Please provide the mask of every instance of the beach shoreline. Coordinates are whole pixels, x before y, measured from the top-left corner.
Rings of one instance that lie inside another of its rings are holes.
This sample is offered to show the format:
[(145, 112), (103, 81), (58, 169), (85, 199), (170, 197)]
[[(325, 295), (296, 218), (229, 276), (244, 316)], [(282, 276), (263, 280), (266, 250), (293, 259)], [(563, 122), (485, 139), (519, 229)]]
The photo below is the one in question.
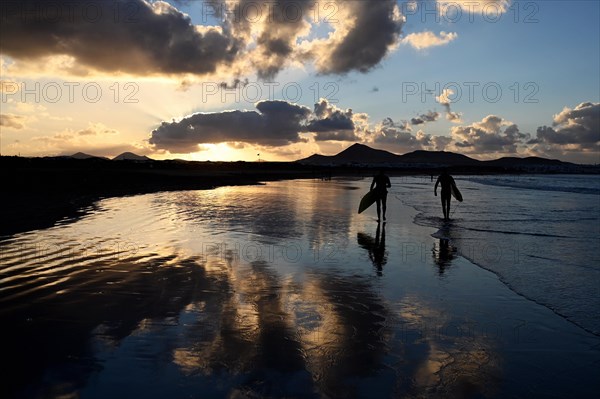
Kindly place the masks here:
[[(404, 168), (369, 165), (323, 166), (309, 165), (293, 162), (192, 162), (176, 160), (158, 161), (110, 161), (98, 158), (84, 159), (74, 159), (66, 157), (42, 158), (0, 157), (4, 191), (10, 194), (2, 196), (0, 211), (0, 237), (53, 226), (57, 223), (67, 223), (87, 214), (100, 199), (168, 191), (191, 190), (206, 190), (224, 186), (256, 185), (271, 181), (312, 178), (328, 180), (334, 177), (370, 178), (379, 169), (383, 167), (390, 176), (436, 176), (441, 167), (424, 165)], [(454, 174), (478, 174), (489, 175), (523, 173), (499, 168), (481, 168), (476, 170), (460, 166), (451, 168)]]
[[(562, 263), (570, 258), (564, 256), (550, 263), (557, 253), (547, 253), (555, 240), (581, 240), (571, 237), (573, 232), (562, 232), (563, 236), (551, 229), (544, 233), (535, 227), (543, 218), (534, 218), (537, 222), (529, 222), (529, 228), (518, 229), (524, 224), (511, 226), (511, 219), (520, 217), (507, 209), (497, 220), (490, 214), (482, 215), (480, 205), (476, 202), (456, 213), (456, 218), (446, 222), (437, 217), (437, 213), (431, 213), (431, 204), (437, 212), (437, 201), (426, 205), (424, 200), (406, 204), (417, 211), (412, 223), (419, 226), (431, 228), (435, 239), (444, 240), (457, 250), (458, 254), (475, 265), (494, 274), (505, 285), (516, 294), (547, 308), (557, 315), (585, 331), (596, 336), (600, 336), (597, 323), (590, 322), (594, 316), (582, 310), (578, 313), (573, 313), (574, 305), (568, 306), (558, 298), (567, 297), (569, 304), (579, 303), (576, 299), (584, 298), (586, 294), (595, 292), (593, 287), (584, 284), (593, 280), (590, 275), (583, 283), (578, 280), (577, 289), (560, 290), (553, 281), (552, 277), (571, 269)], [(561, 187), (556, 178), (552, 179), (556, 186), (542, 186), (536, 189), (546, 193), (548, 200), (552, 195), (560, 205), (560, 190), (566, 190), (566, 195), (593, 198), (598, 194), (598, 186), (589, 184), (587, 177), (581, 182), (572, 184), (568, 187)], [(498, 195), (504, 203), (508, 203), (504, 195), (515, 198), (525, 184), (517, 179), (514, 183), (518, 191), (511, 191), (514, 187), (508, 184), (488, 185), (483, 186), (486, 192), (493, 192), (488, 199)], [(459, 182), (471, 199), (480, 192), (478, 187), (473, 185), (482, 184), (468, 176)], [(527, 283), (528, 273), (535, 271), (545, 270), (537, 280), (537, 284), (544, 283), (546, 290), (532, 289), (532, 285)], [(536, 208), (550, 212), (553, 207), (541, 202)], [(538, 259), (550, 262), (545, 268), (536, 268)], [(515, 207), (517, 213), (527, 208), (525, 203), (520, 203)], [(530, 175), (522, 178), (528, 181), (534, 178), (539, 181), (541, 176)], [(525, 190), (522, 198), (528, 198), (535, 189)], [(589, 255), (586, 259), (593, 262), (593, 254), (579, 249), (581, 253)], [(549, 297), (543, 293), (558, 290), (558, 294)], [(453, 212), (462, 205), (458, 202), (453, 202)], [(590, 296), (588, 302), (598, 300)], [(569, 262), (579, 265), (573, 258)], [(560, 224), (555, 224), (555, 228), (560, 230)], [(568, 247), (558, 252), (568, 251)], [(572, 279), (578, 278), (576, 272)], [(570, 218), (576, 218), (570, 212)]]

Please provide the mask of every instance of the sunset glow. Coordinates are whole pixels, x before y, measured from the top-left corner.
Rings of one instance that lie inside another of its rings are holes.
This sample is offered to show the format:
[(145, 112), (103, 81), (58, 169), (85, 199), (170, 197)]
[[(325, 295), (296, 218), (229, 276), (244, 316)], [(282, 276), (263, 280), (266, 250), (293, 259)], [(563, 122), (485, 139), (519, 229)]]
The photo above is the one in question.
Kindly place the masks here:
[(132, 0), (51, 2), (31, 0), (3, 2), (0, 29), (1, 155), (44, 156), (69, 155), (79, 151), (99, 156), (113, 157), (125, 151), (160, 159), (234, 161), (279, 160), (296, 160), (315, 153), (334, 154), (356, 142), (401, 154), (420, 149), (453, 151), (479, 159), (533, 155), (581, 163), (599, 163), (600, 82), (598, 1), (519, 2), (507, 0), (463, 1), (276, 1), (160, 1)]

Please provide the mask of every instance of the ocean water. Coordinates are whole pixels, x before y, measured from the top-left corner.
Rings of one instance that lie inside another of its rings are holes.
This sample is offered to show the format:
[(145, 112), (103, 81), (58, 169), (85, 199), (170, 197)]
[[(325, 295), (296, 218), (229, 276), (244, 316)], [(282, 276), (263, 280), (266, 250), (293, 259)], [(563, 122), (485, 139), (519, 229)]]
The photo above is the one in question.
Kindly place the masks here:
[[(436, 215), (441, 212), (428, 178), (392, 178), (387, 224), (377, 224), (373, 207), (358, 216), (356, 209), (371, 179), (281, 181), (259, 186), (223, 187), (214, 190), (169, 192), (101, 200), (79, 219), (62, 221), (55, 226), (0, 239), (0, 321), (3, 337), (0, 343), (4, 371), (0, 388), (1, 398), (160, 398), (171, 397), (210, 398), (347, 397), (351, 398), (544, 397), (592, 397), (599, 391), (600, 339), (567, 319), (593, 330), (598, 293), (583, 289), (597, 282), (598, 259), (591, 246), (597, 238), (598, 194), (509, 188), (490, 178), (457, 178), (466, 201), (454, 210), (452, 223), (443, 223)], [(553, 286), (553, 295), (543, 296)]]
[(455, 180), (464, 197), (464, 203), (452, 201), (451, 222), (442, 221), (439, 199), (431, 195), (432, 185), (429, 178), (402, 178), (398, 183), (402, 188), (395, 191), (396, 197), (419, 211), (414, 222), (437, 229), (435, 236), (449, 239), (462, 255), (477, 264), (495, 273), (516, 292), (545, 306), (595, 334), (600, 334), (600, 175), (521, 175), (517, 176), (459, 176)]

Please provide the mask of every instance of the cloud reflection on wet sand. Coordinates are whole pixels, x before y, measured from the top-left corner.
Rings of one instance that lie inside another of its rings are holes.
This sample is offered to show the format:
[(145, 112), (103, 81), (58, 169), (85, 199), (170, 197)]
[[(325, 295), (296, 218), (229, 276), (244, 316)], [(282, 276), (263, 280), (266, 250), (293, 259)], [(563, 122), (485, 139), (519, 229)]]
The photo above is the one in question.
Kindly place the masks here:
[[(431, 397), (496, 396), (504, 391), (507, 353), (498, 335), (473, 332), (469, 326), (481, 321), (479, 312), (463, 312), (457, 273), (461, 270), (452, 249), (431, 239), (415, 263), (402, 255), (398, 244), (419, 239), (402, 235), (413, 230), (405, 215), (389, 214), (396, 221), (381, 229), (378, 242), (376, 223), (354, 216), (361, 191), (344, 188), (366, 182), (277, 182), (266, 186), (225, 188), (206, 192), (173, 192), (101, 201), (98, 212), (71, 224), (11, 238), (1, 242), (3, 267), (0, 273), (0, 315), (6, 328), (2, 350), (8, 370), (1, 397), (66, 397), (97, 398), (113, 396), (182, 397)], [(107, 237), (120, 237), (119, 245), (113, 245)], [(453, 282), (449, 288), (435, 284)]]

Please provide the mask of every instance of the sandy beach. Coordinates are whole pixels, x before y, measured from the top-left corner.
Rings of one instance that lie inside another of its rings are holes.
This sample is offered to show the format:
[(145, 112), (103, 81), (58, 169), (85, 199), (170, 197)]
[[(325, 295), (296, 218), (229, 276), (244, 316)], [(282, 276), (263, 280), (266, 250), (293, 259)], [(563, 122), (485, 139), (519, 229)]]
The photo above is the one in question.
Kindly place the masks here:
[(3, 351), (8, 370), (1, 397), (37, 398), (41, 397), (122, 398), (135, 396), (212, 398), (229, 397), (351, 397), (358, 398), (483, 397), (490, 398), (595, 397), (600, 388), (596, 377), (600, 360), (600, 339), (542, 305), (514, 292), (493, 273), (468, 261), (453, 244), (434, 237), (437, 229), (413, 223), (418, 211), (401, 200), (411, 192), (404, 179), (392, 178), (387, 224), (377, 225), (373, 208), (358, 216), (355, 209), (371, 180), (296, 180), (273, 182), (260, 186), (219, 187), (213, 190), (166, 192), (102, 200), (76, 221), (6, 237), (2, 242), (0, 316), (6, 328)]

